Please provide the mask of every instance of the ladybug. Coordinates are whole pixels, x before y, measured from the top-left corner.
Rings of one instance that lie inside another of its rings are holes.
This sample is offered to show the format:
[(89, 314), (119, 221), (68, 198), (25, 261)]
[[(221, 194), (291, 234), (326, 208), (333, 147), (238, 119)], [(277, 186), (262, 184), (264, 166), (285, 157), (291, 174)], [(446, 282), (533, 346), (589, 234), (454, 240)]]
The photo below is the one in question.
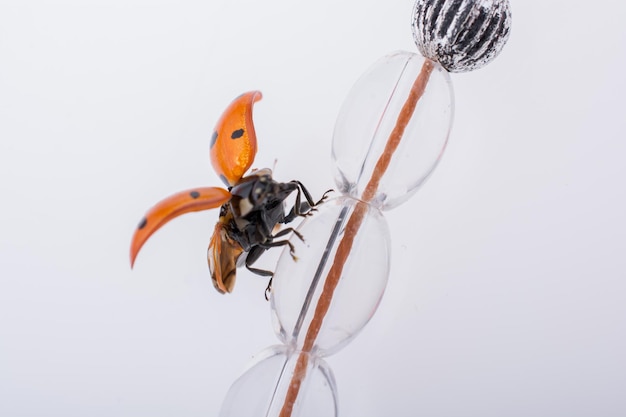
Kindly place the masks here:
[[(320, 200), (314, 201), (311, 195), (301, 182), (295, 180), (283, 183), (274, 180), (270, 169), (253, 170), (249, 175), (243, 176), (253, 163), (258, 148), (252, 117), (253, 104), (262, 98), (261, 91), (251, 91), (238, 96), (223, 113), (212, 135), (210, 146), (210, 157), (213, 168), (228, 188), (212, 187), (202, 187), (180, 192), (163, 199), (150, 209), (138, 224), (131, 241), (130, 255), (131, 269), (139, 252), (150, 236), (169, 221), (185, 213), (206, 210), (220, 207), (220, 214), (208, 247), (208, 263), (213, 284), (219, 293), (231, 293), (234, 287), (237, 267), (244, 266), (253, 273), (270, 278), (264, 295), (269, 298), (273, 272), (256, 268), (252, 266), (266, 250), (273, 247), (288, 246), (292, 257), (296, 259), (292, 243), (285, 239), (277, 240), (291, 233), (303, 241), (302, 235), (290, 227), (275, 232), (280, 224), (287, 224), (297, 218), (311, 215), (318, 205), (325, 201), (330, 190), (325, 193)], [(296, 191), (295, 203), (288, 213), (285, 212), (285, 200)]]

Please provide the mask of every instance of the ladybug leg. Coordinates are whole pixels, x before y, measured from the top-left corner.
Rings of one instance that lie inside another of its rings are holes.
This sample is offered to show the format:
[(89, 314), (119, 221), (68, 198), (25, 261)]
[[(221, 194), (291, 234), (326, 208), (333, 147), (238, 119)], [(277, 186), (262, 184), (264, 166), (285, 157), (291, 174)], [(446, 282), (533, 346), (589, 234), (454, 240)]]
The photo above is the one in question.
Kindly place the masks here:
[(265, 299), (269, 302), (269, 296), (271, 292), (273, 275), (274, 273), (271, 271), (255, 268), (250, 266), (259, 259), (260, 255), (265, 252), (266, 248), (260, 246), (256, 246), (251, 249), (246, 258), (245, 265), (249, 271), (258, 275), (266, 277), (271, 277), (265, 290)]
[(290, 254), (294, 260), (297, 260), (297, 257), (295, 255), (295, 249), (292, 243), (288, 240), (284, 240), (280, 241), (272, 241), (260, 244), (258, 246), (265, 249), (282, 246), (289, 246), (290, 250)]
[[(252, 272), (264, 276), (272, 276), (273, 272), (265, 270), (254, 268), (251, 265), (259, 259), (260, 255), (268, 249), (275, 247), (285, 246), (289, 246), (290, 250), (290, 254), (295, 261), (298, 258), (295, 255), (295, 249), (293, 245), (290, 241), (286, 240), (281, 241), (270, 241), (263, 243), (261, 243), (253, 247), (249, 252), (245, 262), (246, 268)], [(282, 236), (282, 231), (276, 236)], [(288, 232), (295, 231), (286, 229)]]
[[(297, 185), (297, 189), (296, 202), (292, 210), (296, 216), (305, 216), (310, 214), (316, 204), (313, 200), (309, 192), (300, 181), (295, 180), (291, 182)], [(301, 194), (304, 194), (306, 201), (301, 203)]]
[(272, 239), (284, 236), (290, 233), (292, 233), (298, 237), (302, 242), (304, 242), (304, 238), (301, 233), (300, 233), (296, 230), (290, 227), (282, 230), (275, 234), (276, 235), (271, 236)]
[[(328, 198), (328, 194), (333, 191), (332, 189), (325, 192), (321, 198), (316, 203), (313, 199), (310, 193), (300, 181), (294, 180), (289, 183), (296, 185), (296, 191), (297, 189), (296, 201), (293, 207), (285, 219), (284, 224), (292, 221), (298, 216), (302, 216), (302, 217), (310, 215), (315, 211), (317, 206), (323, 202)], [(303, 193), (306, 201), (301, 202)]]
[(259, 246), (255, 246), (250, 249), (247, 255), (245, 262), (246, 268), (252, 272), (262, 276), (271, 276), (274, 274), (270, 271), (262, 270), (250, 267), (260, 258), (260, 256), (267, 250)]
[(272, 280), (273, 278), (271, 277), (265, 290), (265, 297), (266, 301), (269, 301), (269, 295), (271, 294), (272, 284)]
[(313, 208), (318, 205), (325, 201), (328, 197), (328, 194), (334, 190), (331, 189), (327, 190), (320, 199), (316, 202), (315, 203), (310, 193), (306, 188), (300, 181), (295, 180), (291, 183), (296, 183), (298, 186), (299, 190), (301, 190), (305, 197), (309, 205)]
[(246, 263), (246, 268), (251, 272), (258, 275), (271, 278), (273, 276), (273, 272), (271, 271), (255, 268), (248, 265), (248, 263)]
[(245, 265), (249, 271), (258, 275), (266, 277), (271, 277), (265, 290), (265, 297), (269, 302), (269, 295), (271, 291), (273, 272), (271, 271), (255, 268), (250, 266), (259, 259), (260, 255), (265, 252), (266, 249), (259, 246), (256, 246), (251, 249), (246, 258)]
[(269, 280), (266, 288), (264, 294), (266, 301), (269, 301), (269, 296), (271, 293), (273, 275), (273, 273), (271, 271), (267, 271), (254, 268), (247, 267), (251, 272), (264, 276), (268, 276), (264, 273), (268, 273), (272, 275), (269, 275), (270, 279)]
[(306, 202), (301, 202), (299, 210), (296, 210), (296, 205), (294, 205), (290, 211), (281, 222), (281, 223), (286, 224), (291, 222), (297, 217), (301, 216), (305, 216), (308, 214), (305, 214), (311, 211), (311, 206)]
[(292, 228), (285, 228), (274, 235), (270, 235), (266, 242), (258, 244), (250, 249), (246, 258), (245, 263), (246, 268), (251, 272), (261, 276), (271, 277), (265, 291), (265, 296), (266, 300), (269, 300), (269, 294), (271, 293), (273, 272), (271, 271), (255, 268), (252, 266), (268, 248), (283, 246), (289, 246), (290, 254), (295, 262), (297, 258), (295, 255), (295, 249), (292, 243), (288, 240), (273, 241), (274, 238), (282, 237), (290, 233), (292, 233), (297, 236), (300, 240), (304, 241), (303, 237), (299, 232)]
[(332, 189), (330, 189), (325, 192), (324, 193), (320, 199), (316, 204), (316, 205), (320, 204), (328, 199), (328, 194), (335, 191)]
[(251, 272), (261, 276), (267, 277), (271, 277), (273, 276), (273, 272), (271, 271), (260, 269), (252, 267), (246, 261), (246, 268)]
[[(266, 249), (273, 247), (285, 246), (285, 245), (289, 246), (290, 250), (290, 254), (293, 260), (296, 261), (299, 259), (295, 256), (295, 249), (293, 245), (290, 241), (286, 240), (280, 241), (275, 241), (259, 245), (259, 247)], [(273, 272), (269, 281), (265, 291), (265, 297), (269, 302), (269, 295), (271, 292), (273, 276)], [(278, 233), (276, 236), (279, 236), (285, 232), (287, 233), (292, 231), (300, 236), (298, 232), (290, 228), (288, 228)], [(263, 272), (269, 272), (268, 270)]]

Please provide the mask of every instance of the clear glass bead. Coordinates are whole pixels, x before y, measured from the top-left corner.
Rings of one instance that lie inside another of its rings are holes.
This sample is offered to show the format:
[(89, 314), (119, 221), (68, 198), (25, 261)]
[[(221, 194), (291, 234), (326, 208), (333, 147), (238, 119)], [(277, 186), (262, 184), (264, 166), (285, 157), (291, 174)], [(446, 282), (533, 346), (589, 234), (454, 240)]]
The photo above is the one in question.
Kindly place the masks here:
[(294, 244), (297, 261), (293, 260), (288, 250), (282, 251), (273, 280), (273, 291), (271, 300), (275, 331), (282, 342), (301, 350), (331, 267), (336, 260), (338, 246), (344, 237), (348, 220), (356, 210), (363, 213), (363, 219), (357, 231), (338, 284), (332, 296), (332, 302), (311, 351), (322, 356), (331, 354), (349, 342), (365, 325), (373, 315), (382, 297), (388, 279), (390, 238), (386, 221), (379, 210), (370, 205), (348, 197), (342, 197), (326, 202), (315, 215), (305, 220), (297, 230), (304, 236), (304, 242), (295, 237), (290, 240)]
[(434, 170), (445, 148), (451, 128), (454, 110), (453, 88), (448, 72), (438, 64), (414, 53), (399, 51), (384, 57), (373, 65), (355, 84), (343, 104), (335, 126), (332, 148), (332, 155), (335, 180), (339, 191), (356, 198), (362, 198), (365, 188), (384, 149), (415, 83), (425, 66), (433, 65), (423, 93), (410, 117), (401, 140), (371, 202), (383, 210), (392, 208), (407, 200), (424, 182)]
[[(293, 373), (297, 369), (300, 352), (291, 350), (286, 346), (272, 346), (261, 353), (255, 363), (232, 384), (223, 403), (219, 417), (278, 417), (285, 404), (285, 399)], [(308, 355), (307, 359), (306, 370), (307, 377), (304, 383), (304, 395), (300, 395), (293, 406), (291, 417), (334, 417), (338, 415), (336, 386), (333, 374), (329, 366), (321, 358)]]

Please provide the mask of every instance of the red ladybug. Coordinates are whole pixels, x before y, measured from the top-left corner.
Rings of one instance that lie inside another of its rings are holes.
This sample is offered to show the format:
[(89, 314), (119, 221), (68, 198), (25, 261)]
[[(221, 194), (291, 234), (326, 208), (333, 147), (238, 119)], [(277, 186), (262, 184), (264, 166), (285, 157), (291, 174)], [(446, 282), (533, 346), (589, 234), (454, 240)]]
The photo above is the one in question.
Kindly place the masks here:
[[(245, 265), (247, 269), (259, 275), (272, 277), (272, 272), (251, 267), (268, 248), (286, 245), (290, 247), (291, 256), (295, 258), (293, 245), (287, 240), (275, 240), (292, 232), (302, 240), (301, 234), (289, 227), (274, 233), (277, 225), (289, 223), (299, 216), (307, 216), (327, 198), (328, 190), (319, 201), (314, 201), (305, 187), (298, 180), (282, 183), (272, 180), (271, 169), (254, 170), (249, 176), (243, 176), (253, 163), (257, 149), (256, 137), (252, 117), (253, 104), (263, 97), (260, 91), (251, 91), (243, 94), (236, 98), (223, 113), (212, 135), (210, 147), (211, 161), (214, 169), (229, 189), (210, 187), (195, 188), (169, 196), (151, 208), (140, 222), (132, 238), (130, 252), (131, 268), (137, 255), (143, 245), (152, 234), (169, 221), (185, 213), (221, 207), (218, 221), (208, 247), (208, 262), (213, 284), (219, 293), (233, 292), (237, 267)], [(295, 203), (289, 212), (285, 213), (284, 201), (294, 190), (297, 194)], [(266, 290), (266, 299), (271, 289), (271, 277)]]

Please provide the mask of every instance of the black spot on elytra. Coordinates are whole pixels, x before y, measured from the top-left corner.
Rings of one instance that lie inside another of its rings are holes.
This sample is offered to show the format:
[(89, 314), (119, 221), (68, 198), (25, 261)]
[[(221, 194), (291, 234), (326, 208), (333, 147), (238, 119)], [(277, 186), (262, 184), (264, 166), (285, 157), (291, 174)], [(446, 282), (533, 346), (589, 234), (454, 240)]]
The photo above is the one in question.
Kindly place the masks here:
[(147, 224), (147, 220), (144, 216), (140, 222), (137, 227), (139, 231), (140, 230), (143, 229)]
[(228, 186), (230, 185), (228, 181), (224, 175), (222, 174), (221, 173), (220, 178), (224, 184)]
[(211, 148), (215, 145), (218, 135), (217, 131), (214, 131), (211, 138), (210, 144), (210, 148)]
[(240, 129), (233, 131), (231, 135), (231, 139), (236, 139), (241, 138), (244, 134), (244, 129)]
[(200, 195), (201, 194), (197, 191), (194, 191), (190, 192), (190, 195), (193, 199), (197, 199)]

